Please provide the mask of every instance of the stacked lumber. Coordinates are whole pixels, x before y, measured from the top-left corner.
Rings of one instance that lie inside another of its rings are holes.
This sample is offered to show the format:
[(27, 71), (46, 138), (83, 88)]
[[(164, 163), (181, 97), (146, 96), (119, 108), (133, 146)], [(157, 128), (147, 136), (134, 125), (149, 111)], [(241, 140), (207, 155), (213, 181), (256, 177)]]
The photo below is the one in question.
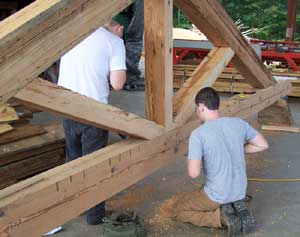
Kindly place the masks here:
[(0, 135), (11, 131), (14, 129), (9, 123), (15, 121), (19, 119), (16, 112), (14, 108), (7, 105), (1, 105), (0, 103)]
[[(1, 189), (26, 178), (64, 163), (64, 148), (65, 146), (63, 130), (60, 124), (54, 124), (41, 127), (34, 127), (35, 131), (39, 131), (39, 134), (25, 139), (18, 139), (12, 142), (6, 143), (3, 141), (6, 139), (0, 137), (0, 189)], [(28, 131), (32, 125), (27, 125)], [(14, 135), (10, 135), (9, 137), (10, 141)]]
[[(11, 99), (8, 103), (4, 104), (0, 104), (0, 142), (1, 144), (1, 140), (6, 142), (6, 138), (2, 137), (4, 133), (10, 132), (9, 133), (8, 137), (14, 137), (14, 133), (19, 134), (15, 136), (17, 140), (28, 137), (29, 136), (34, 136), (34, 132), (32, 132), (28, 135), (28, 131), (31, 130), (26, 127), (24, 128), (25, 132), (21, 132), (22, 128), (22, 125), (26, 126), (29, 122), (33, 115), (34, 110), (25, 107), (19, 103), (18, 104), (15, 100)], [(15, 129), (15, 126), (20, 127), (18, 128), (16, 133)], [(36, 128), (35, 131), (37, 131)], [(34, 127), (33, 125), (32, 128)]]
[(36, 125), (26, 124), (22, 124), (20, 125), (16, 124), (11, 131), (4, 133), (0, 135), (0, 145), (7, 144), (16, 141), (24, 139), (38, 135), (42, 134), (46, 132), (43, 128), (42, 126)]
[(14, 100), (10, 100), (9, 103), (0, 106), (0, 189), (8, 186), (21, 180), (64, 163), (64, 137), (62, 129), (60, 125), (54, 124), (46, 126), (34, 125), (30, 124), (30, 120), (33, 116), (33, 110), (26, 107)]
[[(217, 81), (213, 84), (213, 88), (220, 92), (224, 92), (239, 93), (247, 91), (253, 91), (255, 90), (251, 85), (247, 83), (242, 75), (234, 68), (225, 68), (218, 78)], [(175, 90), (181, 88), (185, 81), (187, 79), (191, 76), (197, 65), (187, 65), (179, 64), (173, 66), (174, 83), (173, 85)], [(300, 97), (300, 72), (276, 71), (272, 71), (272, 74), (275, 78), (279, 77), (284, 78), (291, 82), (292, 86), (292, 91), (288, 94), (289, 96)]]
[[(207, 37), (196, 28), (195, 31), (187, 29), (179, 28), (173, 28), (173, 38), (174, 40), (178, 39), (187, 40), (200, 40), (207, 41)], [(198, 32), (195, 32), (196, 31)]]

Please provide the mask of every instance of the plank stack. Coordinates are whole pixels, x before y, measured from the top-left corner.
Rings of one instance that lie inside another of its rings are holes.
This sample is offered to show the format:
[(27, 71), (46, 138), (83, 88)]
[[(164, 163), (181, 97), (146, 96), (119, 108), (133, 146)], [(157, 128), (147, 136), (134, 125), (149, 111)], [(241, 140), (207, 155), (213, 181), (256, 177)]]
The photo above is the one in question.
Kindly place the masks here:
[[(247, 92), (255, 90), (250, 84), (246, 82), (243, 76), (234, 68), (225, 68), (218, 78), (216, 82), (213, 84), (213, 88), (220, 92), (240, 93)], [(178, 89), (181, 88), (185, 81), (187, 79), (191, 76), (197, 65), (188, 65), (178, 64), (173, 66), (174, 82), (174, 89)], [(300, 97), (300, 73), (298, 72), (276, 71), (272, 71), (272, 75), (276, 78), (282, 78), (286, 79), (291, 82), (292, 86), (292, 91), (287, 95), (295, 97)]]
[(34, 125), (30, 124), (29, 122), (32, 117), (32, 111), (28, 109), (22, 108), (18, 105), (14, 105), (14, 108), (11, 104), (0, 107), (0, 112), (0, 189), (4, 188), (19, 181), (64, 163), (64, 148), (65, 146), (63, 130), (60, 124), (51, 124), (46, 126)]

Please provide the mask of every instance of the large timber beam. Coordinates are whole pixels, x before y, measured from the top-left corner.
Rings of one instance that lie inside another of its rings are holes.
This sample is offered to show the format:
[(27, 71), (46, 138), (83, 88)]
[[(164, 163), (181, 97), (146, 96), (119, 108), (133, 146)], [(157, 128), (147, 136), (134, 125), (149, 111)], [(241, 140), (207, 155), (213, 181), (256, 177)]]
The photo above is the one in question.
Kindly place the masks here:
[(114, 15), (130, 4), (132, 0), (112, 0), (108, 1), (104, 0), (38, 0), (10, 17), (0, 22), (0, 102), (2, 103), (15, 94), (37, 76), (85, 37), (99, 27), (104, 24)]
[(173, 121), (172, 108), (173, 80), (172, 57), (172, 48), (173, 36), (172, 38), (173, 19), (172, 15), (173, 9), (173, 0), (152, 0), (150, 1), (144, 1), (145, 29), (145, 71), (146, 93), (146, 115), (148, 119), (153, 121), (166, 127), (170, 127)]
[(275, 83), (271, 75), (260, 61), (254, 50), (240, 32), (234, 23), (217, 0), (174, 0), (174, 4), (183, 11), (188, 18), (198, 27), (201, 32), (205, 34), (215, 47), (231, 47), (235, 54), (233, 61), (234, 65), (250, 84), (257, 88), (265, 88)]
[(176, 112), (175, 123), (178, 124), (182, 124), (186, 122), (195, 110), (194, 98), (198, 91), (202, 88), (212, 86), (218, 77), (230, 61), (234, 55), (233, 51), (229, 48), (213, 48), (207, 56), (206, 56), (190, 79), (191, 81), (189, 87), (184, 87), (181, 89), (185, 91), (179, 91), (179, 93), (174, 96), (173, 103)]
[(275, 103), (276, 101), (280, 100), (283, 95), (287, 95), (291, 90), (291, 86), (290, 82), (284, 81), (280, 81), (273, 87), (271, 87), (257, 91), (255, 94), (249, 95), (245, 99), (239, 97), (239, 95), (234, 96), (231, 100), (225, 101), (221, 104), (220, 110), (222, 111), (222, 116), (234, 116), (239, 117), (244, 119), (247, 118), (252, 114), (254, 114)]
[[(63, 223), (77, 216), (100, 201), (105, 200), (177, 158), (182, 157), (187, 151), (188, 136), (193, 129), (199, 126), (199, 122), (194, 120), (182, 126), (173, 129), (154, 139), (143, 141), (133, 139), (104, 148), (85, 157), (63, 165), (0, 191), (0, 237), (25, 236), (38, 237), (50, 229)], [(279, 97), (287, 94), (291, 87), (289, 82), (282, 82), (265, 90), (259, 91), (238, 105), (240, 109), (236, 110), (236, 100), (227, 102), (221, 108), (220, 113), (226, 115), (245, 115), (249, 116), (277, 101)], [(262, 106), (250, 106), (259, 104)]]
[(21, 101), (22, 103), (35, 108), (51, 112), (83, 123), (102, 128), (119, 133), (147, 139), (151, 139), (160, 135), (166, 129), (152, 121), (150, 121), (138, 116), (124, 111), (118, 108), (105, 104), (100, 103), (87, 97), (71, 91), (42, 79), (36, 79), (15, 95), (15, 98)]

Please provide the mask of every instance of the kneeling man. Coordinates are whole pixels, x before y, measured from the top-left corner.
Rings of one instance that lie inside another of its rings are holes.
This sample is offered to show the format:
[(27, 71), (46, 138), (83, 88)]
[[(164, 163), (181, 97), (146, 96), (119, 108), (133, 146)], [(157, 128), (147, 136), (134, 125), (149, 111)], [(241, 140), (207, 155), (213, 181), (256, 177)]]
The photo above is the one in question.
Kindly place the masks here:
[(239, 118), (231, 117), (220, 117), (218, 109), (219, 109), (220, 100), (216, 91), (208, 87), (200, 90), (196, 96), (195, 101), (197, 108), (197, 114), (203, 124), (194, 130), (191, 134), (189, 141), (189, 150), (187, 163), (189, 176), (193, 178), (199, 177), (202, 166), (206, 181), (203, 188), (192, 193), (185, 195), (176, 206), (177, 211), (175, 219), (185, 222), (189, 222), (198, 226), (217, 227), (226, 226), (230, 234), (238, 234), (241, 232), (247, 233), (254, 229), (255, 225), (255, 220), (247, 208), (243, 200), (246, 194), (247, 184), (246, 167), (244, 153), (253, 153), (262, 151), (268, 149), (268, 143), (264, 137), (246, 122)]

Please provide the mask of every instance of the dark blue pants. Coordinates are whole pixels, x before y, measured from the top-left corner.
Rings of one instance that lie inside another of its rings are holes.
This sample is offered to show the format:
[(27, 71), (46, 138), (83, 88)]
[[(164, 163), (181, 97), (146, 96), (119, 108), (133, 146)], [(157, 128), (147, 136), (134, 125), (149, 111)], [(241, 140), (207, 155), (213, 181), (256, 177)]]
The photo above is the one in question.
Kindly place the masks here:
[[(88, 125), (83, 124), (66, 118), (63, 122), (66, 144), (66, 162), (74, 160), (88, 154), (100, 149), (107, 145), (108, 137), (108, 131)], [(92, 225), (101, 223), (101, 219), (105, 216), (105, 201), (93, 207), (87, 211), (87, 222)]]
[(139, 63), (143, 47), (144, 20), (144, 0), (137, 0), (132, 3), (132, 13), (130, 17), (130, 23), (127, 32), (125, 32), (125, 42), (126, 52), (127, 82), (129, 85), (132, 81), (140, 79), (141, 72), (139, 69)]

